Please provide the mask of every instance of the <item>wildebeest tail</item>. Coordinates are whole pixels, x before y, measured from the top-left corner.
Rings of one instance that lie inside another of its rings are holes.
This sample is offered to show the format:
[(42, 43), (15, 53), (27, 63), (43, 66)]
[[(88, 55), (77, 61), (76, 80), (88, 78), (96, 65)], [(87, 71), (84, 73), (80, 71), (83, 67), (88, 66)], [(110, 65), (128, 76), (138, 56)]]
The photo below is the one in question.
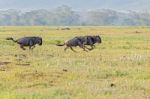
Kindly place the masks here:
[(56, 46), (64, 46), (65, 44), (66, 43), (61, 44), (61, 43), (58, 39)]
[(64, 46), (65, 44), (66, 43), (62, 44), (55, 44), (58, 46)]
[(7, 40), (11, 40), (16, 43), (17, 41), (18, 40), (14, 40), (12, 37), (8, 37), (8, 38), (5, 39)]

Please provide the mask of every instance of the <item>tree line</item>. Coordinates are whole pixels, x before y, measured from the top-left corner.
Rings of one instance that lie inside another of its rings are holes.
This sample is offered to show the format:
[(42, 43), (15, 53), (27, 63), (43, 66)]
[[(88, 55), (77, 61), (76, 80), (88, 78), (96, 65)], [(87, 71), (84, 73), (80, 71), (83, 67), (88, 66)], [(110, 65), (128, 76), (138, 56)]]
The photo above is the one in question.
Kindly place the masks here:
[(85, 11), (75, 11), (71, 9), (73, 8), (66, 6), (62, 6), (51, 10), (43, 10), (45, 9), (26, 11), (10, 10), (0, 11), (0, 25), (3, 26), (36, 26), (34, 25), (41, 26), (83, 26), (125, 26), (150, 26), (150, 12), (145, 12), (127, 11), (117, 11), (108, 9), (104, 9)]

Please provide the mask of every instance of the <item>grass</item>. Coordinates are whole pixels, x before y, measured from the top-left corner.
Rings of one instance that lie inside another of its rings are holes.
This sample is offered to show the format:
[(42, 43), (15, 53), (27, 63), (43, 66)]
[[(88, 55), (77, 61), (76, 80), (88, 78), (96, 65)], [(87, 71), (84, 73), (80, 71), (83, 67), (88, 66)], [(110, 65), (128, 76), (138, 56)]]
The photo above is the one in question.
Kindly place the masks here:
[[(136, 99), (150, 99), (150, 46), (150, 28), (148, 27), (82, 27), (75, 27), (71, 27), (70, 26), (71, 30), (61, 30), (62, 27), (0, 27), (0, 93), (0, 99)], [(79, 36), (80, 35), (100, 35), (102, 38), (102, 44), (96, 45), (96, 49), (89, 52), (85, 52), (79, 48), (73, 48), (79, 53), (75, 53), (68, 49), (67, 52), (64, 52), (64, 47), (55, 46), (56, 41), (60, 41), (62, 42), (75, 36)], [(38, 46), (32, 51), (27, 49), (26, 51), (21, 50), (18, 45), (10, 41), (5, 40), (6, 37), (10, 37), (19, 38), (25, 36), (43, 36), (43, 46)]]

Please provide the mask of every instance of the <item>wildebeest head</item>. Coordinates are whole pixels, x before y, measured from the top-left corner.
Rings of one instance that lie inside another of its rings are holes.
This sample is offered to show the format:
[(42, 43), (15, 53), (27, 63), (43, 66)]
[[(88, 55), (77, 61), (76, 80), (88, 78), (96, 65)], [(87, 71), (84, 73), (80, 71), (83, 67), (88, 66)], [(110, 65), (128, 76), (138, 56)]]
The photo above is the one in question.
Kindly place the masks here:
[(42, 38), (40, 37), (38, 37), (36, 38), (37, 44), (42, 45)]
[(102, 41), (101, 42), (101, 38), (98, 34), (97, 36), (94, 36), (94, 40), (95, 39), (97, 43), (101, 43)]

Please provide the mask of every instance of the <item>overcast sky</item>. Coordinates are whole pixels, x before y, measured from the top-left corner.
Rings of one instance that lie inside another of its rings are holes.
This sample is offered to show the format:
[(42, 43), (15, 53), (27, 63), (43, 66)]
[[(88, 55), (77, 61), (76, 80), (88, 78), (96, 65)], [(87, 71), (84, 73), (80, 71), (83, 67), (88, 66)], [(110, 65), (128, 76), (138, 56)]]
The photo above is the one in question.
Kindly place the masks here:
[(66, 5), (71, 7), (75, 10), (85, 10), (102, 9), (107, 9), (122, 10), (126, 10), (143, 11), (150, 11), (150, 0), (0, 0), (0, 10), (12, 9), (25, 10), (42, 9), (52, 9), (62, 5)]

